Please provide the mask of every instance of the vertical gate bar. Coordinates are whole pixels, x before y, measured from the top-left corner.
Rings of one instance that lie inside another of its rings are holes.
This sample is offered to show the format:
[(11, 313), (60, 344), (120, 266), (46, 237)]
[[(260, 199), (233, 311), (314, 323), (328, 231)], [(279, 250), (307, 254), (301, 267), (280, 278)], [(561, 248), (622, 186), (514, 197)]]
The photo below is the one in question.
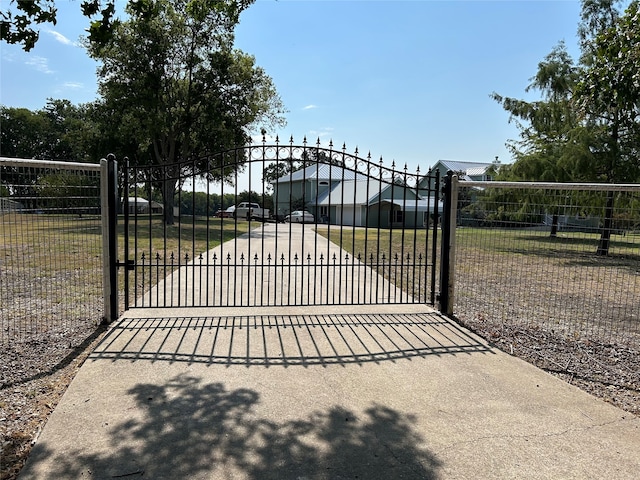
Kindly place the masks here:
[[(167, 279), (167, 262), (169, 258), (167, 248), (167, 221), (166, 221), (168, 213), (163, 211), (165, 207), (163, 205), (162, 223), (163, 239), (163, 243), (162, 247), (163, 251), (163, 278)], [(163, 301), (162, 306), (167, 307), (167, 283), (165, 280), (163, 287)], [(159, 177), (166, 182), (167, 168), (166, 164), (161, 167), (161, 169)], [(162, 189), (163, 193), (163, 204), (167, 204), (167, 200), (164, 196), (166, 193), (166, 189), (163, 184)], [(171, 285), (173, 285), (173, 267), (171, 270)], [(173, 301), (173, 294), (170, 292), (171, 300), (171, 304)], [(171, 252), (171, 260), (173, 260), (173, 252)]]
[[(149, 307), (153, 306), (152, 303), (152, 293), (151, 289), (154, 285), (153, 278), (153, 244), (152, 240), (153, 234), (153, 215), (152, 217), (153, 212), (152, 201), (153, 197), (152, 192), (153, 194), (151, 179), (151, 171), (147, 176), (147, 192), (149, 209), (148, 210), (149, 232), (149, 247), (148, 251), (149, 253), (148, 257), (149, 271)], [(156, 278), (155, 286), (158, 282), (158, 279)]]
[[(211, 228), (210, 215), (212, 212), (211, 205), (210, 184), (211, 184), (210, 180), (211, 175), (209, 170), (212, 164), (212, 158), (207, 158), (207, 175), (204, 176), (206, 183), (206, 193), (207, 197), (206, 206), (206, 246), (204, 250), (205, 254), (205, 298), (205, 306), (209, 306), (209, 257), (208, 253), (210, 248), (210, 226)], [(220, 210), (223, 211), (223, 200), (221, 195), (220, 200)], [(200, 273), (200, 281), (202, 284), (202, 270)], [(222, 232), (221, 230), (220, 241), (222, 244)], [(214, 208), (212, 213), (216, 214), (216, 209)], [(221, 220), (225, 220), (224, 219), (221, 215)], [(225, 182), (221, 182), (221, 184)]]
[(142, 286), (141, 291), (142, 289), (143, 294), (141, 298), (141, 307), (144, 308), (145, 306), (144, 290), (145, 288), (145, 259), (146, 259), (144, 251), (143, 251), (141, 255), (141, 276)]
[[(261, 253), (260, 257), (261, 261), (260, 278), (264, 278), (264, 270), (265, 248), (264, 236), (266, 223), (273, 214), (273, 212), (275, 205), (271, 207), (269, 217), (264, 219), (264, 208), (266, 208), (265, 180), (263, 177), (262, 184), (262, 206), (263, 210), (262, 227), (262, 232)], [(261, 171), (265, 173), (266, 165), (266, 160), (265, 151), (263, 148), (262, 153), (262, 160)], [(259, 305), (263, 307), (263, 297), (264, 283), (260, 283), (260, 301)], [(255, 267), (254, 278), (257, 278), (258, 274), (258, 266), (256, 261)], [(255, 287), (254, 289), (254, 304), (258, 305), (256, 296), (255, 295)]]
[(195, 307), (195, 293), (196, 287), (195, 278), (195, 274), (196, 249), (196, 212), (195, 208), (196, 178), (196, 164), (194, 159), (192, 166), (192, 175), (191, 179), (192, 187), (191, 193), (192, 205), (192, 256), (192, 301), (191, 305)]
[[(290, 147), (290, 155), (289, 160), (291, 163), (289, 171), (290, 172), (289, 193), (289, 214), (293, 213), (291, 209), (293, 202), (293, 145), (291, 142)], [(291, 280), (291, 272), (290, 267), (292, 255), (291, 245), (292, 247), (292, 234), (293, 224), (292, 219), (290, 216), (289, 226), (288, 259), (289, 266), (288, 271), (288, 279)], [(307, 139), (306, 141), (306, 135), (303, 140), (302, 164), (302, 168), (305, 169), (305, 162), (308, 157), (306, 149)], [(284, 284), (284, 269), (283, 267), (281, 283), (282, 281)], [(289, 304), (289, 294), (290, 288), (288, 288), (287, 305)], [(284, 298), (281, 293), (281, 301), (284, 302)], [(304, 190), (304, 181), (302, 186)], [(284, 263), (282, 263), (282, 264), (284, 268)], [(284, 259), (283, 255), (282, 259)]]
[[(344, 153), (342, 158), (341, 181), (342, 186), (341, 191), (341, 199), (340, 203), (341, 207), (340, 222), (340, 243), (339, 241), (340, 253), (343, 249), (344, 243), (344, 226), (345, 216), (344, 212), (345, 202), (345, 190), (344, 186), (346, 169), (344, 163)], [(338, 304), (342, 304), (342, 291), (343, 287), (342, 282), (342, 256), (339, 252), (338, 257), (338, 278), (337, 282), (338, 286)], [(330, 151), (329, 154), (331, 160), (333, 157), (332, 151), (333, 145), (330, 141), (329, 146)], [(334, 290), (334, 304), (335, 302), (335, 288)], [(335, 281), (335, 268), (334, 270), (334, 283)], [(335, 267), (335, 255), (334, 257), (334, 269)], [(352, 230), (353, 232), (353, 225)]]
[[(234, 184), (234, 189), (235, 203), (237, 208), (239, 197), (238, 199), (238, 156), (237, 149), (234, 153), (233, 163), (233, 167), (235, 179)], [(238, 223), (237, 225), (238, 219), (237, 209), (234, 212), (236, 235), (234, 236), (233, 257), (235, 262), (238, 255)], [(235, 279), (236, 276), (234, 272), (233, 292), (234, 290), (233, 299), (233, 305), (236, 306), (236, 297), (235, 293), (237, 289), (237, 283)], [(229, 269), (227, 272), (227, 278), (229, 281), (230, 269), (231, 266), (229, 254), (228, 253), (227, 262), (227, 266)], [(227, 307), (229, 304), (229, 290), (231, 284), (227, 281)]]
[[(214, 262), (214, 283), (212, 291), (212, 295), (213, 305), (216, 305), (216, 283), (219, 283), (220, 287), (220, 305), (222, 305), (222, 288), (223, 284), (222, 279), (223, 272), (222, 265), (222, 261), (224, 257), (224, 216), (220, 216), (220, 221), (220, 258), (221, 262), (220, 267), (220, 282), (216, 282), (217, 271), (216, 264), (216, 253), (213, 258)], [(223, 180), (225, 177), (226, 154), (224, 152), (220, 158), (221, 207), (224, 206), (225, 190), (225, 181)], [(231, 217), (234, 218), (234, 212), (232, 212)], [(234, 221), (234, 230), (236, 227)], [(236, 232), (234, 231), (234, 237)]]
[(129, 230), (130, 226), (129, 203), (129, 185), (130, 181), (129, 168), (129, 160), (125, 157), (123, 160), (123, 184), (124, 230), (124, 288), (125, 292), (124, 305), (125, 310), (129, 310), (129, 272), (128, 268), (129, 262)]
[[(181, 269), (182, 265), (182, 223), (180, 207), (182, 203), (182, 189), (178, 182), (178, 220), (177, 218), (178, 226), (178, 235), (177, 258), (178, 262), (177, 269), (177, 280), (178, 284), (177, 291), (178, 292), (177, 299), (177, 306), (182, 306), (182, 295), (180, 294), (181, 290), (182, 280), (182, 273)], [(174, 192), (168, 192), (168, 194), (174, 195), (174, 200), (175, 198)], [(187, 277), (188, 273), (186, 270), (183, 276)], [(173, 175), (174, 173), (170, 169), (169, 174)], [(178, 178), (180, 175), (180, 171), (178, 171)]]
[[(352, 280), (351, 301), (350, 303), (353, 304), (355, 295), (354, 290), (355, 285), (353, 282), (355, 274), (355, 266), (354, 259), (356, 254), (355, 249), (356, 251), (356, 213), (357, 197), (358, 175), (358, 161), (357, 159), (358, 151), (357, 147), (355, 151), (354, 168), (354, 183), (353, 202), (352, 206), (353, 210), (353, 220), (351, 250), (352, 254), (351, 271)], [(343, 157), (346, 149), (346, 144), (343, 144)], [(361, 215), (359, 219), (361, 220)]]
[(135, 267), (138, 257), (138, 233), (139, 229), (138, 220), (138, 183), (138, 177), (140, 173), (138, 168), (134, 167), (134, 176), (133, 174), (134, 182), (134, 215), (133, 213), (134, 221), (133, 240), (134, 244), (133, 249), (133, 259), (134, 267), (133, 271), (134, 287), (133, 291), (134, 293), (134, 305), (138, 307), (138, 283), (137, 270)]
[(393, 236), (393, 219), (394, 205), (393, 203), (394, 193), (396, 168), (395, 161), (392, 161), (391, 170), (391, 194), (390, 213), (388, 229), (389, 233), (389, 247), (388, 251), (389, 257), (389, 268), (387, 282), (387, 302), (391, 302), (391, 296), (392, 274), (391, 270), (392, 260)]
[[(330, 164), (328, 171), (329, 171), (328, 187), (330, 190), (328, 196), (327, 214), (328, 218), (327, 225), (326, 254), (327, 265), (326, 286), (326, 302), (328, 305), (329, 286), (330, 288), (329, 277), (329, 254), (332, 242), (331, 239), (332, 226), (331, 218), (332, 200), (331, 189), (333, 189), (333, 177), (334, 169), (332, 169)], [(321, 272), (319, 297), (321, 304), (323, 298), (322, 289), (324, 284), (322, 280), (323, 274), (324, 253), (321, 251), (320, 258), (320, 274)], [(335, 223), (337, 228), (337, 204), (335, 210)]]
[[(437, 170), (435, 175), (434, 184), (434, 188), (432, 192), (434, 195), (434, 215), (433, 228), (432, 249), (431, 264), (432, 262), (431, 271), (431, 305), (435, 306), (436, 298), (436, 275), (438, 263), (437, 260), (437, 248), (438, 230), (439, 216), (438, 207), (440, 195), (440, 186), (441, 182), (439, 169)], [(444, 205), (443, 207), (443, 215), (444, 213)]]
[[(273, 258), (271, 252), (267, 253), (268, 267), (267, 299), (267, 305), (272, 305), (270, 296), (271, 288), (271, 262), (272, 258), (276, 262), (273, 274), (274, 276), (273, 281), (274, 289), (273, 306), (277, 305), (276, 299), (277, 295), (277, 256), (278, 246), (276, 240), (274, 243)], [(274, 188), (274, 195), (275, 201), (274, 208), (276, 217), (275, 228), (275, 238), (277, 239), (278, 235), (280, 214), (280, 182), (277, 181)], [(280, 150), (276, 142), (275, 159), (276, 171), (280, 172)], [(263, 152), (264, 150), (265, 137), (263, 135)], [(291, 137), (291, 142), (293, 142), (293, 137)], [(289, 176), (293, 173), (289, 172)]]
[[(301, 227), (301, 244), (300, 259), (302, 263), (300, 271), (301, 277), (300, 304), (304, 303), (303, 291), (304, 289), (304, 273), (305, 229), (304, 214), (303, 212)], [(307, 169), (303, 164), (302, 175), (302, 211), (305, 212), (307, 209), (307, 203), (306, 199), (307, 195)], [(315, 163), (316, 181), (316, 185), (319, 177), (318, 172), (319, 163), (317, 154), (318, 150), (316, 149)], [(296, 263), (294, 272), (296, 284), (296, 288), (294, 292), (297, 288), (297, 279), (298, 267), (297, 263), (298, 255), (296, 252)], [(298, 305), (297, 291), (294, 295), (294, 303)], [(310, 166), (312, 167), (310, 171), (313, 172), (313, 165)], [(319, 147), (319, 137), (317, 145)]]
[(454, 289), (455, 236), (455, 230), (456, 222), (458, 178), (450, 170), (445, 181), (445, 199), (443, 221), (443, 236), (441, 250), (441, 271), (440, 294), (440, 312), (449, 316), (453, 315)]
[[(403, 196), (402, 200), (403, 200), (401, 209), (402, 217), (402, 230), (401, 234), (400, 257), (400, 302), (402, 303), (403, 296), (404, 278), (404, 246), (406, 235), (406, 213), (407, 191), (407, 167), (406, 162), (404, 166), (403, 177), (403, 183), (402, 192)], [(395, 291), (394, 289), (394, 293), (397, 297), (397, 282)]]
[[(378, 199), (377, 226), (376, 241), (377, 249), (376, 247), (375, 270), (376, 274), (375, 289), (375, 302), (376, 304), (380, 303), (379, 292), (380, 277), (385, 273), (380, 271), (379, 266), (381, 252), (380, 251), (381, 238), (382, 208), (382, 204), (381, 200), (382, 194), (383, 172), (383, 160), (380, 156), (379, 165)], [(372, 267), (373, 265), (373, 257), (372, 259)]]
[[(371, 154), (368, 153), (366, 161), (366, 203), (367, 201), (365, 212), (365, 236), (363, 257), (364, 259), (364, 269), (363, 292), (363, 302), (366, 302), (367, 298), (367, 278), (368, 268), (366, 267), (367, 259), (367, 254), (369, 251), (368, 238), (369, 240), (369, 230), (371, 221), (370, 216), (369, 200), (372, 196), (370, 192), (371, 182), (370, 183), (372, 170), (371, 165)], [(368, 291), (371, 291), (370, 287)]]
[[(416, 289), (416, 271), (417, 251), (418, 239), (419, 217), (419, 195), (418, 190), (420, 179), (420, 170), (418, 165), (415, 175), (415, 202), (414, 225), (413, 246), (412, 259), (413, 257), (411, 288), (413, 303), (416, 303), (416, 291), (418, 295), (417, 303), (422, 303), (420, 288)], [(418, 280), (420, 277), (420, 269), (418, 265)]]
[[(246, 220), (248, 224), (247, 227), (248, 240), (247, 241), (247, 261), (250, 263), (251, 244), (252, 236), (251, 232), (253, 226), (252, 222), (251, 207), (251, 202), (253, 201), (252, 180), (252, 171), (253, 163), (250, 158), (248, 169), (248, 186), (249, 196), (248, 201), (250, 201)], [(240, 305), (243, 305), (243, 300), (244, 286), (243, 277), (241, 273), (240, 292)], [(242, 266), (241, 268), (243, 273), (244, 267), (244, 256), (241, 256), (242, 262)], [(247, 304), (249, 301), (249, 288), (247, 288)]]
[[(156, 252), (156, 257), (155, 255), (156, 263), (156, 277), (158, 283), (160, 278), (160, 275), (159, 264), (160, 260), (160, 256), (159, 252)], [(159, 301), (160, 303), (159, 293), (160, 295), (160, 289), (156, 287), (156, 301), (155, 306), (158, 307), (160, 306)]]
[[(187, 252), (186, 251), (184, 259), (185, 263), (184, 264), (185, 268), (184, 277), (184, 306), (188, 306), (188, 288), (189, 266), (189, 253)], [(178, 299), (179, 297), (179, 302), (182, 297), (183, 296), (179, 294)]]
[[(318, 205), (320, 184), (319, 167), (316, 171), (315, 197), (314, 201), (315, 205), (314, 216), (315, 225), (314, 246), (313, 250), (314, 256), (317, 256), (318, 248), (318, 233), (319, 217), (321, 217), (320, 212), (322, 207)], [(313, 261), (313, 274), (314, 302), (315, 305), (315, 287), (317, 279), (316, 260), (314, 257)], [(307, 290), (307, 304), (310, 304), (311, 272), (309, 270), (308, 281), (309, 279)], [(311, 260), (310, 255), (307, 257), (309, 268), (311, 268)], [(331, 162), (329, 165), (329, 169), (331, 169)], [(328, 192), (330, 192), (330, 187), (328, 187)]]
[[(432, 169), (430, 167), (424, 180), (427, 182), (427, 202), (425, 216), (426, 214), (426, 219), (423, 216), (423, 227), (425, 230), (424, 255), (424, 288), (427, 289), (429, 284), (428, 282), (429, 278), (429, 246), (432, 211), (432, 204), (431, 202), (433, 190), (433, 186), (432, 182), (436, 182), (434, 177), (432, 177)], [(425, 302), (426, 303), (428, 298), (432, 306), (433, 304), (433, 300), (432, 295), (433, 289), (431, 289), (430, 295), (424, 294)], [(437, 207), (438, 201), (436, 195), (435, 200), (435, 210), (437, 215)], [(422, 296), (422, 287), (420, 290)], [(424, 223), (426, 221), (426, 226)]]

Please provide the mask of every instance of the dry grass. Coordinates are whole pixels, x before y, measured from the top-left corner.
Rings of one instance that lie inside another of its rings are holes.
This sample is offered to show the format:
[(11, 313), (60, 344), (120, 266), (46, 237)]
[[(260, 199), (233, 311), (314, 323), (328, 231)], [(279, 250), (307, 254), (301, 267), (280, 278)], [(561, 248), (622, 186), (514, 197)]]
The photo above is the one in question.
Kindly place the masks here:
[(435, 253), (432, 245), (433, 235), (433, 230), (417, 229), (413, 230), (393, 229), (340, 228), (333, 226), (329, 228), (318, 226), (317, 233), (328, 238), (334, 243), (339, 245), (345, 250), (376, 270), (381, 275), (409, 294), (417, 301), (431, 303), (431, 290), (432, 284), (431, 267), (434, 262), (439, 263), (439, 238), (437, 240)]
[[(135, 260), (138, 269), (127, 272), (129, 284), (134, 288), (130, 288), (128, 302), (132, 305), (162, 279), (181, 266), (188, 263), (207, 251), (248, 231), (251, 223), (240, 220), (213, 218), (208, 220), (201, 217), (184, 217), (173, 225), (165, 225), (160, 216), (148, 216), (132, 217), (129, 227), (129, 259)], [(121, 217), (119, 224), (119, 258), (124, 262), (125, 258), (124, 223)], [(120, 268), (118, 281), (120, 286), (124, 285), (125, 270)], [(154, 268), (142, 268), (151, 264)]]

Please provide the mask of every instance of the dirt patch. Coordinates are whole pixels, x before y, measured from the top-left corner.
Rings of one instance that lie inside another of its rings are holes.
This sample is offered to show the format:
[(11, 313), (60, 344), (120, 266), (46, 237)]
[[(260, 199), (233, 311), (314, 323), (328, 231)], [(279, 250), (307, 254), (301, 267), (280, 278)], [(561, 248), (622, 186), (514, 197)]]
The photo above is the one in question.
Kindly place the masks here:
[(21, 341), (14, 341), (3, 347), (0, 353), (0, 363), (3, 367), (0, 373), (0, 437), (2, 442), (0, 453), (0, 479), (7, 480), (16, 479), (44, 425), (81, 365), (102, 337), (106, 327), (96, 327), (91, 321), (71, 328), (60, 328), (36, 335)]

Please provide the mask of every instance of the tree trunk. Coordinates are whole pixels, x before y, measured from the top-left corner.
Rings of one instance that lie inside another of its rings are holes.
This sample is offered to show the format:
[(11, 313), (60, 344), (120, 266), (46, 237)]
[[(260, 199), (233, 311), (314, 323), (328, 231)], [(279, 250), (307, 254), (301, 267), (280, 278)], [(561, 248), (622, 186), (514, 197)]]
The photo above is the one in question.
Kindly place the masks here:
[(607, 201), (605, 209), (605, 216), (600, 238), (596, 254), (599, 256), (607, 256), (609, 251), (611, 231), (613, 224), (613, 219), (615, 194), (612, 190), (607, 193)]
[(556, 237), (557, 235), (558, 229), (559, 217), (558, 213), (553, 213), (552, 218), (552, 224), (551, 228), (550, 237)]
[(173, 225), (175, 220), (174, 219), (174, 203), (175, 187), (178, 179), (173, 176), (168, 177), (170, 178), (165, 178), (162, 184), (163, 210), (163, 218), (166, 225)]

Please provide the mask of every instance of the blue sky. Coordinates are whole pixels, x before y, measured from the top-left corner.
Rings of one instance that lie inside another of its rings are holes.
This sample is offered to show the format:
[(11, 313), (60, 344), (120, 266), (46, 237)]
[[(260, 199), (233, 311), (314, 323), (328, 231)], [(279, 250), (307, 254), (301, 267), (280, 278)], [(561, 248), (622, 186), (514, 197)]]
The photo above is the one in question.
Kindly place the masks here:
[[(494, 91), (506, 96), (533, 99), (538, 95), (524, 92), (539, 63), (562, 39), (575, 59), (578, 54), (576, 34), (580, 11), (580, 1), (426, 1), (258, 0), (242, 14), (235, 46), (256, 57), (256, 62), (272, 77), (287, 109), (287, 126), (275, 134), (287, 141), (292, 134), (297, 144), (305, 136), (313, 144), (319, 137), (324, 146), (331, 139), (340, 148), (345, 142), (349, 153), (357, 146), (361, 155), (369, 152), (376, 161), (382, 156), (385, 164), (408, 165), (411, 171), (419, 165), (423, 172), (439, 159), (485, 162), (498, 156), (503, 163), (511, 161), (505, 142), (518, 136), (505, 111), (488, 96)], [(58, 25), (41, 27), (41, 40), (31, 52), (23, 53), (19, 47), (0, 44), (0, 104), (39, 110), (49, 97), (68, 99), (77, 104), (96, 98), (95, 64), (77, 43), (88, 23), (80, 13), (80, 1), (58, 1)]]

